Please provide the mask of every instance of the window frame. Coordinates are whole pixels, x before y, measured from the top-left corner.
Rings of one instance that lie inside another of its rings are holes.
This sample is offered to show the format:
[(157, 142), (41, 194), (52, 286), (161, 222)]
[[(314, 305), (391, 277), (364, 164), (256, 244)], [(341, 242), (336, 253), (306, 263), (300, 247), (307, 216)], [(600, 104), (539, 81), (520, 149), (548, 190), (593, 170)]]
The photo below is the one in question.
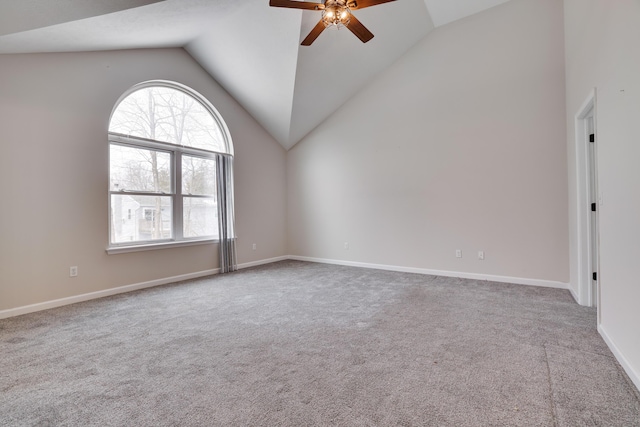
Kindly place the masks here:
[[(109, 122), (123, 100), (135, 92), (150, 87), (164, 87), (177, 90), (192, 98), (203, 106), (213, 118), (219, 129), (227, 152), (222, 152), (186, 146), (108, 131), (108, 168), (109, 172), (108, 189), (108, 245), (106, 250), (108, 254), (113, 254), (214, 243), (219, 241), (219, 237), (208, 236), (184, 237), (183, 204), (184, 197), (214, 198), (217, 204), (219, 199), (218, 188), (218, 173), (216, 169), (216, 189), (213, 196), (207, 195), (193, 195), (182, 193), (182, 159), (184, 155), (211, 160), (217, 163), (217, 156), (233, 156), (233, 146), (230, 134), (225, 122), (217, 111), (206, 98), (187, 86), (173, 82), (161, 80), (154, 80), (140, 83), (132, 87), (120, 97), (113, 108)], [(111, 242), (113, 220), (112, 215), (112, 195), (129, 195), (152, 196), (158, 195), (172, 198), (172, 233), (171, 238), (119, 243)], [(129, 147), (170, 153), (171, 193), (140, 191), (112, 190), (111, 185), (111, 145), (119, 145)]]

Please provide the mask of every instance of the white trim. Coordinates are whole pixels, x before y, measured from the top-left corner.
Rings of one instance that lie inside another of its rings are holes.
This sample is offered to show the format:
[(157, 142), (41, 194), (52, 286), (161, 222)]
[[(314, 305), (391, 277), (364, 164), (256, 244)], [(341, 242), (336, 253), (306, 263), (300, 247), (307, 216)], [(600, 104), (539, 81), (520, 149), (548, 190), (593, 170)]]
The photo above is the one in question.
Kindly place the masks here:
[(290, 256), (289, 259), (295, 260), (348, 266), (383, 270), (403, 272), (440, 276), (479, 280), (535, 286), (562, 289), (569, 289), (568, 283), (538, 279), (519, 278), (513, 277), (460, 272), (435, 270), (421, 268), (374, 264), (359, 262), (336, 260), (298, 256)]
[(148, 244), (131, 246), (115, 246), (109, 247), (105, 250), (109, 255), (134, 252), (163, 249), (181, 247), (198, 245), (219, 243), (219, 240), (215, 239), (208, 239), (204, 240), (186, 240), (166, 242)]
[(187, 280), (211, 275), (219, 273), (219, 269), (212, 269), (191, 273), (134, 284), (73, 296), (29, 305), (0, 311), (0, 319), (7, 318), (49, 309), (100, 298), (128, 292), (162, 285)]
[[(0, 319), (12, 317), (86, 301), (128, 292), (162, 285), (206, 276), (219, 274), (220, 268), (213, 269), (164, 278), (115, 288), (58, 299), (5, 310), (0, 310)], [(245, 263), (237, 265), (239, 269), (243, 269), (260, 265), (287, 260), (291, 257), (287, 256), (281, 256), (272, 258)], [(170, 247), (198, 244), (211, 243), (211, 241), (200, 241), (198, 242), (183, 242), (175, 243)], [(129, 251), (156, 249), (161, 249), (160, 245), (152, 245), (156, 248), (142, 247), (129, 248)], [(127, 248), (117, 248), (127, 253)], [(111, 252), (114, 253), (122, 253), (120, 252)]]
[(244, 269), (252, 267), (271, 263), (288, 260), (291, 257), (287, 256), (279, 256), (281, 257), (277, 257), (266, 259), (260, 260), (246, 263), (238, 264), (238, 269)]
[(585, 118), (588, 112), (593, 108), (595, 108), (596, 98), (596, 87), (590, 90), (588, 95), (579, 108), (578, 113), (574, 116), (577, 118)]
[[(294, 260), (339, 265), (412, 273), (489, 281), (546, 287), (562, 289), (570, 289), (567, 283), (535, 279), (516, 278), (512, 277), (434, 270), (418, 268), (365, 263), (296, 256), (281, 256), (272, 258), (244, 263), (238, 265), (239, 270), (257, 266), (287, 260)], [(74, 296), (0, 311), (0, 319), (12, 317), (104, 297), (167, 284), (220, 273), (220, 268), (208, 270), (165, 278), (84, 294)]]
[(605, 330), (602, 325), (598, 325), (598, 331), (613, 354), (625, 371), (635, 386), (640, 392), (640, 374), (634, 370), (632, 366), (615, 344)]
[(574, 290), (570, 285), (568, 288), (571, 294), (575, 301), (575, 302), (579, 304), (579, 300), (578, 296)]
[[(592, 115), (594, 120), (594, 134), (597, 134), (596, 124), (597, 106), (597, 95), (595, 87), (590, 92), (574, 117), (575, 133), (574, 137), (576, 166), (575, 174), (576, 184), (576, 223), (577, 251), (576, 255), (577, 263), (577, 300), (580, 305), (589, 306), (596, 305), (592, 293), (592, 286), (591, 271), (599, 271), (597, 267), (592, 267), (590, 240), (590, 218), (591, 212), (589, 208), (590, 201), (587, 195), (589, 187), (589, 156), (587, 150), (585, 120)], [(600, 311), (598, 307), (598, 325), (600, 322)]]
[(222, 152), (175, 144), (167, 142), (114, 132), (108, 132), (108, 138), (111, 143), (128, 147), (138, 148), (142, 147), (148, 149), (170, 153), (174, 151), (175, 147), (179, 147), (182, 153), (193, 156), (204, 158), (211, 158), (211, 156), (218, 155), (233, 157), (232, 155), (226, 152)]

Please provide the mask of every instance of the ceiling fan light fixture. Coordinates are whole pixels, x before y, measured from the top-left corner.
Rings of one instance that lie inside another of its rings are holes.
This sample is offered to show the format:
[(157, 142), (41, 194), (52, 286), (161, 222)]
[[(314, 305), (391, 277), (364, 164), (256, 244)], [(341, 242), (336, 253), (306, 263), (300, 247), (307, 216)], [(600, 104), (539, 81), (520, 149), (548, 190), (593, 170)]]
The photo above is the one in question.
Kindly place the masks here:
[(338, 27), (342, 26), (346, 26), (349, 24), (351, 17), (351, 13), (349, 8), (346, 3), (346, 0), (326, 0), (325, 7), (322, 13), (322, 21), (326, 28), (327, 27), (334, 25)]
[(310, 46), (325, 29), (330, 26), (335, 26), (336, 28), (345, 27), (365, 44), (375, 36), (353, 15), (350, 10), (358, 10), (373, 6), (398, 1), (396, 0), (320, 0), (322, 3), (296, 0), (269, 0), (270, 6), (277, 7), (319, 11), (322, 10), (322, 17), (307, 36), (301, 42), (301, 46)]

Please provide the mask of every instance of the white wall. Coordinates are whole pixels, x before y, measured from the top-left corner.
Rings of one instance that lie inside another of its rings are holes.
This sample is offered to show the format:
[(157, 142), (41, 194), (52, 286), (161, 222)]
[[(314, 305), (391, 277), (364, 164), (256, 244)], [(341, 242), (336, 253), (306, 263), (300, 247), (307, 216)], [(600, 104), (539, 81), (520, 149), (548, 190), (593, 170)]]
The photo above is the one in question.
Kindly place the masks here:
[(614, 352), (636, 384), (640, 389), (640, 291), (638, 267), (640, 256), (640, 192), (637, 187), (640, 182), (640, 141), (638, 129), (640, 114), (640, 5), (639, 0), (565, 0), (566, 66), (567, 96), (567, 126), (570, 211), (571, 285), (574, 290), (578, 289), (577, 238), (576, 147), (574, 131), (574, 116), (591, 91), (595, 88), (597, 95), (597, 132), (598, 184), (603, 203), (600, 207), (600, 259), (599, 278), (601, 287), (600, 302), (600, 330)]
[[(46, 301), (169, 277), (218, 268), (216, 244), (113, 255), (104, 253), (108, 242), (108, 158), (107, 125), (112, 108), (120, 95), (137, 82), (153, 79), (173, 80), (191, 87), (209, 99), (227, 122), (235, 147), (235, 184), (239, 263), (286, 255), (285, 151), (182, 49), (62, 54), (0, 55), (0, 180), (3, 188), (0, 214), (0, 311)], [(68, 268), (73, 265), (79, 266), (79, 277), (70, 279)], [(254, 252), (250, 245), (255, 242), (258, 249)]]
[[(327, 120), (287, 153), (289, 234), (289, 248), (292, 255), (408, 267), (568, 283), (568, 244), (563, 12), (561, 0), (516, 0), (435, 30)], [(478, 261), (477, 251), (486, 252), (486, 260)], [(463, 250), (463, 259), (455, 259), (455, 249)]]

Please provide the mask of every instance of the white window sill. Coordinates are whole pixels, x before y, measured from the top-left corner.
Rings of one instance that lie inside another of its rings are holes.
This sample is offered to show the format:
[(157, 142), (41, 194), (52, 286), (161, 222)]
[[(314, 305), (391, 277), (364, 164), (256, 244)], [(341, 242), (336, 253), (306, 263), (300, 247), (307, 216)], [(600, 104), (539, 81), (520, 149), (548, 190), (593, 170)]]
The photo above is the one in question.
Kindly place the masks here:
[(218, 243), (218, 240), (210, 239), (205, 239), (201, 240), (194, 240), (176, 241), (144, 244), (125, 246), (112, 246), (107, 248), (106, 251), (109, 255), (116, 254), (145, 251), (181, 247), (200, 245)]

